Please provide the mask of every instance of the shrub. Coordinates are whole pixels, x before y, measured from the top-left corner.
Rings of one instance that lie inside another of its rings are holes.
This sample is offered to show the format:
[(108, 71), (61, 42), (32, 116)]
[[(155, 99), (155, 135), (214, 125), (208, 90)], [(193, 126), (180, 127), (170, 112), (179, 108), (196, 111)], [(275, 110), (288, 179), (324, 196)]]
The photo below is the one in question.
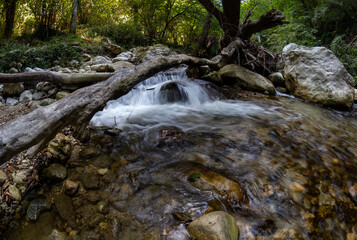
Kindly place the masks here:
[(21, 72), (27, 67), (35, 68), (33, 67), (45, 68), (43, 69), (52, 67), (56, 65), (66, 66), (70, 60), (76, 60), (80, 62), (83, 54), (83, 50), (79, 47), (64, 43), (55, 44), (36, 48), (28, 48), (27, 50), (21, 49), (13, 50), (4, 53), (0, 55), (0, 72), (8, 72), (11, 67), (17, 67)]
[(96, 26), (98, 27), (93, 27), (88, 30), (89, 37), (95, 37), (102, 36), (107, 37), (125, 49), (129, 49), (138, 46), (147, 46), (149, 43), (148, 39), (144, 35), (141, 31), (140, 27), (128, 24), (118, 24), (116, 25), (111, 25), (102, 27)]
[(347, 43), (344, 39), (344, 35), (340, 35), (342, 36), (336, 36), (333, 40), (330, 45), (330, 48), (336, 55), (344, 65), (349, 73), (354, 77), (355, 81), (355, 85), (357, 85), (357, 37), (354, 39), (349, 43)]

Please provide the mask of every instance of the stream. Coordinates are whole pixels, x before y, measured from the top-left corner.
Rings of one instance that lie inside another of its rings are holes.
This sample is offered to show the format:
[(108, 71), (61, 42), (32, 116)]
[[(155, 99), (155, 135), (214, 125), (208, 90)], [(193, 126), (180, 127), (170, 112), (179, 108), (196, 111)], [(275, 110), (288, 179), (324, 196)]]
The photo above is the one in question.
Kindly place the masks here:
[(62, 193), (62, 183), (45, 186), (35, 194), (52, 202), (52, 210), (44, 211), (37, 222), (21, 221), (9, 236), (9, 239), (50, 239), (63, 239), (57, 236), (65, 236), (69, 239), (169, 239), (182, 240), (191, 239), (186, 229), (189, 222), (209, 211), (226, 211), (235, 218), (240, 231), (239, 239), (341, 239), (357, 235), (357, 114), (325, 109), (282, 94), (272, 97), (260, 97), (238, 100), (227, 100), (212, 86), (202, 81), (188, 79), (184, 69), (176, 69), (155, 76), (136, 86), (131, 92), (117, 100), (109, 102), (103, 111), (97, 113), (90, 122), (99, 127), (85, 147), (89, 149), (98, 148), (101, 154), (83, 156), (76, 162), (68, 162), (68, 179), (82, 183), (78, 193), (69, 197)]

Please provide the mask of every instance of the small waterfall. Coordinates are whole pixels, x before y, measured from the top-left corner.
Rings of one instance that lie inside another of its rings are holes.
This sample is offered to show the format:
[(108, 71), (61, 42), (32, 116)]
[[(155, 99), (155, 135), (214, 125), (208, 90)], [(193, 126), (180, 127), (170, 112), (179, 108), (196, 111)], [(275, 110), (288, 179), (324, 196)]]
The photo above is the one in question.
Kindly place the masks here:
[(107, 126), (122, 129), (126, 127), (138, 129), (146, 129), (150, 126), (176, 126), (182, 129), (203, 128), (209, 129), (212, 127), (208, 122), (204, 125), (202, 120), (214, 119), (228, 117), (236, 117), (243, 116), (248, 117), (260, 115), (268, 116), (272, 113), (271, 109), (265, 109), (253, 103), (240, 101), (219, 100), (217, 94), (207, 88), (202, 82), (188, 79), (184, 68), (180, 68), (173, 71), (168, 71), (157, 75), (148, 79), (134, 87), (129, 93), (116, 100), (109, 101), (103, 111), (96, 113), (91, 122), (93, 124), (97, 126)]
[(193, 81), (189, 80), (185, 72), (185, 68), (181, 68), (173, 71), (162, 73), (150, 78), (134, 87), (134, 89), (126, 95), (115, 101), (118, 104), (136, 106), (144, 105), (148, 106), (149, 105), (168, 104), (177, 103), (191, 105), (195, 105), (210, 101), (210, 97), (203, 87)]

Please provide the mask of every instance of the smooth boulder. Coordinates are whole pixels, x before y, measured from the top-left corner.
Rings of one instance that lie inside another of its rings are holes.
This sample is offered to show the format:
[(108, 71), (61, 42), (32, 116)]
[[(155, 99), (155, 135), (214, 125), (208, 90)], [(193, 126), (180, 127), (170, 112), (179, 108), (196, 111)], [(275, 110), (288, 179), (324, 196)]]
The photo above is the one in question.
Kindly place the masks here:
[(238, 238), (239, 231), (234, 218), (226, 212), (220, 211), (215, 211), (204, 215), (196, 219), (190, 223), (187, 229), (191, 237), (198, 240), (237, 240)]
[(284, 73), (286, 86), (290, 93), (297, 97), (311, 102), (338, 109), (351, 109), (353, 105), (354, 95), (353, 83), (354, 81), (352, 77), (347, 71), (344, 66), (334, 54), (328, 49), (324, 47), (315, 47), (311, 48), (297, 45), (292, 43), (284, 47), (282, 54), (282, 61), (281, 66)]
[(171, 51), (167, 46), (159, 44), (157, 44), (157, 45), (145, 47), (138, 47), (134, 49), (133, 50), (133, 57), (132, 61), (133, 61), (138, 64), (142, 63), (155, 58), (157, 57), (173, 55), (176, 55), (176, 53)]
[(245, 68), (235, 64), (230, 64), (225, 66), (219, 70), (218, 75), (222, 81), (232, 84), (238, 84), (241, 88), (253, 91), (266, 92), (271, 95), (275, 95), (275, 88), (273, 84), (266, 78), (259, 74), (253, 72)]

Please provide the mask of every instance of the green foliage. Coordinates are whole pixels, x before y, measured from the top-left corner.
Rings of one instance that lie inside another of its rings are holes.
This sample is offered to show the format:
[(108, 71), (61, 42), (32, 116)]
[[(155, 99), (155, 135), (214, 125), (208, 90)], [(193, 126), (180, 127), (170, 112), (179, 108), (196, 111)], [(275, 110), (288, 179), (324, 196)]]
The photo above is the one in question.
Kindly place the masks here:
[(61, 43), (48, 46), (37, 48), (30, 48), (26, 51), (20, 50), (14, 50), (4, 54), (0, 56), (0, 72), (8, 72), (11, 67), (17, 67), (21, 66), (20, 70), (24, 70), (25, 67), (29, 67), (33, 68), (36, 67), (45, 68), (49, 68), (58, 65), (66, 66), (70, 60), (76, 60), (80, 61), (83, 51), (80, 47)]
[(317, 31), (314, 29), (308, 28), (304, 25), (300, 23), (292, 23), (290, 24), (276, 27), (276, 28), (268, 30), (261, 34), (262, 36), (263, 44), (269, 48), (274, 51), (282, 51), (283, 47), (290, 43), (295, 43), (297, 44), (311, 47), (320, 45), (321, 43), (315, 35)]
[(331, 51), (332, 50), (345, 66), (348, 72), (354, 77), (355, 81), (355, 85), (357, 85), (357, 37), (355, 37), (355, 38), (352, 42), (348, 43), (345, 41), (345, 37), (343, 35), (341, 36), (336, 36), (333, 40), (330, 46)]
[(198, 173), (194, 173), (190, 175), (188, 179), (190, 182), (194, 182), (199, 180), (201, 177), (201, 173), (197, 172)]
[(147, 46), (149, 43), (148, 39), (142, 34), (140, 27), (134, 25), (128, 24), (119, 24), (115, 25), (110, 25), (102, 27), (99, 26), (90, 28), (88, 31), (88, 37), (95, 37), (102, 36), (107, 37), (118, 44), (122, 47), (129, 49), (138, 46)]
[(82, 56), (84, 52), (94, 55), (101, 55), (105, 52), (104, 47), (101, 43), (85, 40), (80, 38), (75, 35), (69, 35), (69, 34), (51, 38), (49, 41), (43, 42), (31, 36), (9, 40), (4, 40), (0, 41), (0, 72), (8, 72), (11, 67), (15, 67), (22, 71), (27, 67), (49, 68), (58, 65), (66, 67), (71, 60), (76, 60), (80, 63), (82, 60)]

